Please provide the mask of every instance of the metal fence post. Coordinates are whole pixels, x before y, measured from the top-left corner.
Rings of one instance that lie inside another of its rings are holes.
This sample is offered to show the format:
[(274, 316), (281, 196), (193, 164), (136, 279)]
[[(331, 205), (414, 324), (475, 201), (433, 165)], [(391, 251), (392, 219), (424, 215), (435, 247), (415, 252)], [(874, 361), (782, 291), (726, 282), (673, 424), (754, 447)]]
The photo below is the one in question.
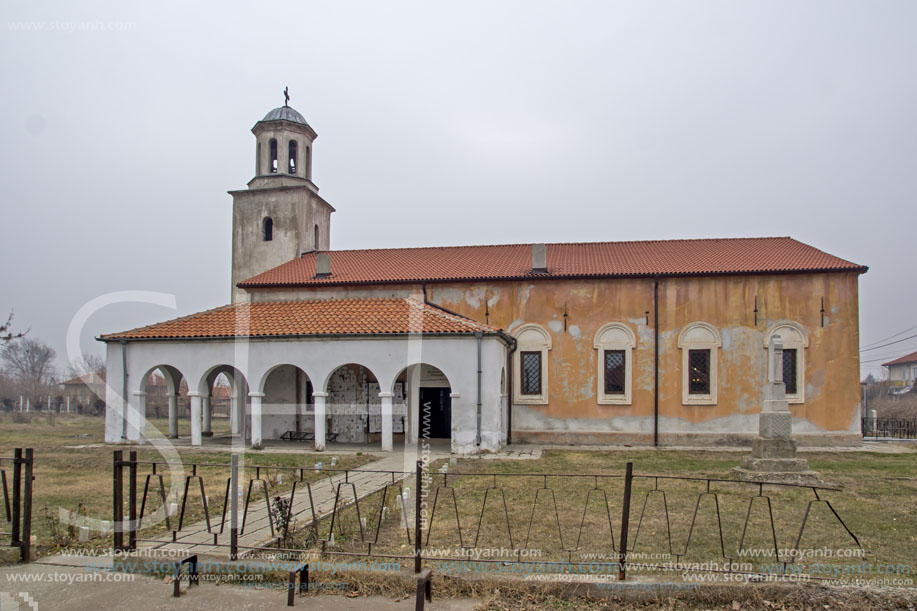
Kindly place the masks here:
[(129, 471), (129, 520), (128, 527), (129, 531), (128, 544), (128, 548), (134, 552), (137, 548), (137, 530), (136, 526), (137, 516), (137, 472), (138, 468), (137, 461), (137, 451), (130, 451), (129, 458), (130, 458)]
[(11, 545), (21, 547), (21, 532), (20, 528), (21, 520), (22, 465), (22, 448), (14, 448), (14, 466), (13, 489), (12, 501), (13, 505), (12, 512), (12, 520)]
[(626, 465), (624, 484), (624, 491), (621, 526), (620, 540), (618, 556), (619, 556), (619, 580), (626, 580), (626, 563), (627, 557), (628, 535), (631, 497), (633, 474), (633, 463), (629, 461)]
[(33, 448), (25, 448), (24, 474), (22, 524), (22, 546), (20, 550), (21, 561), (25, 563), (30, 562), (31, 542), (31, 525), (33, 481)]
[(117, 449), (113, 454), (113, 538), (114, 540), (113, 545), (114, 549), (119, 551), (123, 550), (123, 491), (122, 466), (123, 452)]
[(423, 480), (423, 463), (419, 459), (416, 464), (415, 519), (415, 573), (420, 573), (422, 567), (421, 548), (422, 525), (421, 522), (421, 504)]
[(230, 504), (230, 560), (237, 560), (238, 556), (238, 500), (239, 492), (238, 467), (239, 459), (237, 454), (232, 454), (231, 459)]

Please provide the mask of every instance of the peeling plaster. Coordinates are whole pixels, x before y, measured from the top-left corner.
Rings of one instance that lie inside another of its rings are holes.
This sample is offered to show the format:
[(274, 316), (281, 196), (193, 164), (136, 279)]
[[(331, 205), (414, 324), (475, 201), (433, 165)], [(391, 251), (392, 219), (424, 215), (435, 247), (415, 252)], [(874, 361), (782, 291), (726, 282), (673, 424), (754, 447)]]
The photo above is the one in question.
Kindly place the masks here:
[(581, 332), (578, 326), (577, 325), (573, 325), (569, 327), (569, 332), (571, 336), (575, 339), (580, 339), (581, 337)]
[(549, 328), (556, 333), (562, 333), (563, 325), (560, 321), (556, 320), (552, 320), (547, 323)]
[(507, 330), (509, 333), (513, 333), (513, 330), (523, 324), (523, 322), (521, 319), (517, 319), (508, 325)]

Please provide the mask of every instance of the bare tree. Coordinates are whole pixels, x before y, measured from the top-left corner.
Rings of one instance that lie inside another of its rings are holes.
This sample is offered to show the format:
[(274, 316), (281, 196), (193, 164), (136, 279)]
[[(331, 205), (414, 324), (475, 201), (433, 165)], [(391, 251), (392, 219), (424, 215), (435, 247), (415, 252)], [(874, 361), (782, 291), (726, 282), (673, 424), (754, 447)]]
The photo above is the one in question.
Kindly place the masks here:
[(90, 373), (101, 374), (105, 372), (106, 366), (104, 359), (99, 355), (87, 353), (83, 353), (80, 357), (74, 360), (69, 367), (69, 374), (71, 378), (79, 377)]
[(10, 313), (6, 322), (1, 324), (0, 325), (0, 344), (6, 344), (15, 339), (22, 338), (25, 334), (25, 332), (16, 333), (11, 331), (13, 315), (14, 314)]
[(53, 391), (50, 387), (54, 382), (55, 371), (53, 362), (56, 356), (54, 349), (37, 339), (23, 338), (5, 344), (0, 351), (0, 358), (3, 362), (5, 371), (15, 380), (20, 388), (21, 393), (29, 397), (33, 404), (37, 405), (41, 396)]

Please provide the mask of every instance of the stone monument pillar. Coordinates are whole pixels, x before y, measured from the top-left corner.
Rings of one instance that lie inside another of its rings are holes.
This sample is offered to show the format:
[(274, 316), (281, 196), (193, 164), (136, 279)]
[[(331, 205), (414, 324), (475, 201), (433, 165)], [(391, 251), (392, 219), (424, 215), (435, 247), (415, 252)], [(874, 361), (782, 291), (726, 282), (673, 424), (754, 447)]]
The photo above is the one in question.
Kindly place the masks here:
[(797, 457), (797, 444), (792, 438), (792, 416), (785, 395), (785, 385), (783, 379), (783, 346), (779, 336), (775, 335), (771, 340), (769, 355), (771, 360), (764, 395), (764, 405), (759, 417), (759, 434), (753, 441), (751, 456), (744, 457), (741, 467), (734, 468), (734, 474), (743, 480), (781, 483), (822, 484), (819, 474), (809, 470), (807, 460)]

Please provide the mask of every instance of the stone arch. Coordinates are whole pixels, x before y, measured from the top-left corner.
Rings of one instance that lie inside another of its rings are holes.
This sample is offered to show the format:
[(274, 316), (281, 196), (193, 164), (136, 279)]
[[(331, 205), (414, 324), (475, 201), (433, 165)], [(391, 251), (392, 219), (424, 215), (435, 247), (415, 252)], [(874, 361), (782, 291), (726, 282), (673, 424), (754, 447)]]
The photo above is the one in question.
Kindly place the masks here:
[[(397, 433), (401, 432), (397, 423), (402, 422), (410, 444), (416, 442), (418, 438), (439, 439), (451, 439), (453, 428), (453, 399), (459, 396), (455, 392), (456, 388), (446, 371), (437, 364), (424, 360), (420, 360), (406, 365), (397, 372), (392, 381), (394, 430)], [(397, 392), (399, 382), (401, 386), (401, 394)]]
[[(182, 402), (181, 395), (183, 384), (186, 393), (190, 388), (188, 380), (179, 369), (171, 365), (160, 364), (149, 368), (140, 379), (138, 388), (133, 395), (140, 400), (133, 401), (144, 414), (144, 427), (146, 418), (155, 417), (160, 417), (164, 414), (168, 419), (168, 429), (169, 437), (177, 438), (179, 434), (178, 425), (181, 414), (188, 407), (187, 396)], [(156, 375), (159, 371), (163, 386), (158, 383)]]
[[(320, 388), (325, 395), (326, 416), (329, 423), (328, 438), (341, 442), (360, 443), (375, 443), (374, 433), (370, 433), (371, 417), (381, 415), (381, 399), (379, 395), (382, 390), (378, 377), (374, 371), (362, 363), (350, 362), (337, 365), (327, 374)], [(378, 439), (381, 445), (381, 432)]]
[[(773, 363), (774, 359), (770, 346), (772, 338), (779, 336), (783, 347), (784, 369), (783, 375), (786, 391), (786, 400), (792, 404), (800, 404), (805, 402), (806, 366), (806, 349), (808, 345), (808, 333), (802, 325), (794, 321), (788, 320), (780, 320), (771, 324), (766, 331), (763, 338), (764, 348), (767, 352), (765, 370), (766, 380), (774, 380)], [(795, 377), (791, 382), (787, 377), (790, 373)]]
[(544, 327), (531, 323), (520, 326), (514, 333), (517, 341), (517, 349), (513, 354), (513, 404), (519, 404), (544, 405), (548, 403), (549, 391), (548, 387), (549, 383), (548, 353), (552, 348), (552, 340), (551, 335)]
[(595, 333), (594, 347), (597, 351), (597, 360), (596, 394), (598, 405), (630, 405), (632, 401), (633, 351), (636, 345), (636, 337), (630, 326), (619, 322), (612, 322), (604, 325)]
[(678, 339), (678, 347), (683, 348), (689, 344), (698, 346), (717, 347), (722, 347), (722, 340), (720, 332), (717, 328), (710, 324), (702, 321), (697, 321), (685, 326), (679, 334)]
[(295, 139), (291, 139), (288, 144), (288, 156), (287, 173), (291, 175), (296, 175), (298, 170), (298, 143)]
[(262, 395), (262, 431), (263, 439), (278, 439), (291, 430), (297, 433), (314, 431), (314, 414), (309, 413), (314, 410), (314, 389), (312, 379), (304, 369), (292, 363), (280, 363), (272, 366), (262, 375), (256, 387), (256, 392)]
[(682, 351), (682, 405), (717, 405), (719, 376), (718, 353), (723, 341), (717, 328), (703, 320), (687, 324), (679, 334), (677, 345)]

